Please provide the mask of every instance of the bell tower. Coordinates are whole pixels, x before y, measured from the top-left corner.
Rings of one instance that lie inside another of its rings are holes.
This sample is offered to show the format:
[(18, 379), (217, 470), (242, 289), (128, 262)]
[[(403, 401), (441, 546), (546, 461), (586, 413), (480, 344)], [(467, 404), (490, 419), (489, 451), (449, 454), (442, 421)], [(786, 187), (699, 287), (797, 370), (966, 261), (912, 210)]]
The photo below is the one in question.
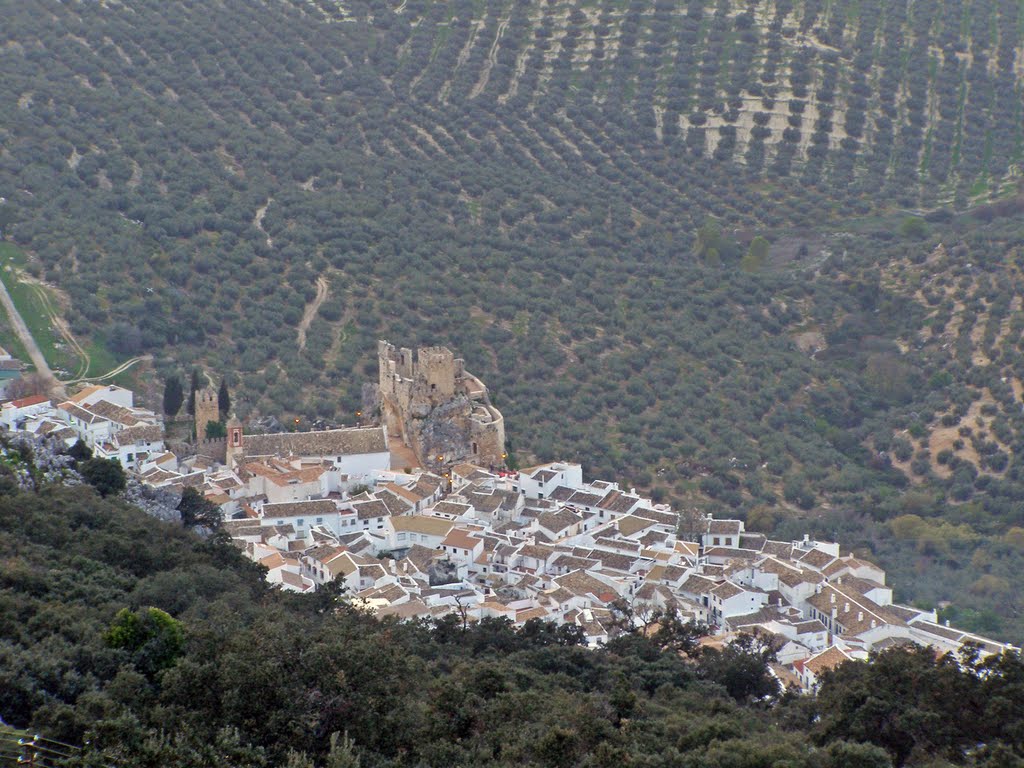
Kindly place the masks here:
[(227, 421), (227, 435), (226, 458), (225, 463), (228, 468), (233, 468), (238, 459), (244, 456), (243, 443), (244, 438), (242, 424), (233, 416)]

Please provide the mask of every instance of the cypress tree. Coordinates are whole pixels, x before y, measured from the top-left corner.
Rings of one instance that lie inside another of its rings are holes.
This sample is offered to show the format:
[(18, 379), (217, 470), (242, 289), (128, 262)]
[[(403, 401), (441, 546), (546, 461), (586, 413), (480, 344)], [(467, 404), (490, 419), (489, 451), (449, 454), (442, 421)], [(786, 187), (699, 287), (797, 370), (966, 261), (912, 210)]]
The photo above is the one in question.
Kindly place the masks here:
[(226, 379), (222, 379), (218, 392), (218, 406), (220, 418), (222, 421), (226, 420), (230, 412), (231, 405), (231, 401)]
[(196, 393), (200, 387), (200, 374), (198, 369), (193, 369), (191, 378), (188, 401), (187, 408), (189, 414), (195, 416), (195, 399)]
[(163, 409), (165, 414), (172, 417), (177, 414), (183, 404), (184, 396), (181, 379), (176, 372), (166, 379), (163, 396)]

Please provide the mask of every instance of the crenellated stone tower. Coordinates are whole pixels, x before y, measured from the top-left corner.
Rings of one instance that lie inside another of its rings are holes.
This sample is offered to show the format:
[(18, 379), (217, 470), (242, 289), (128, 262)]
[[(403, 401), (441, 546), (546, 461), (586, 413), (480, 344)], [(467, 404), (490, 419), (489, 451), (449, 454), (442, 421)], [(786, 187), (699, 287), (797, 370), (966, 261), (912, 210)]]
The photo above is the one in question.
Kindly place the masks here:
[(206, 438), (206, 425), (210, 422), (216, 422), (220, 420), (217, 391), (211, 387), (207, 387), (195, 393), (195, 427), (196, 439), (200, 441)]
[(456, 358), (447, 347), (424, 347), (414, 352), (409, 348), (397, 348), (385, 340), (378, 343), (379, 373), (378, 390), (382, 421), (391, 437), (398, 437), (414, 451), (422, 466), (437, 471), (456, 463), (467, 462), (492, 467), (504, 466), (505, 457), (503, 416), (491, 404), (486, 388), (480, 380), (465, 371), (463, 359)]

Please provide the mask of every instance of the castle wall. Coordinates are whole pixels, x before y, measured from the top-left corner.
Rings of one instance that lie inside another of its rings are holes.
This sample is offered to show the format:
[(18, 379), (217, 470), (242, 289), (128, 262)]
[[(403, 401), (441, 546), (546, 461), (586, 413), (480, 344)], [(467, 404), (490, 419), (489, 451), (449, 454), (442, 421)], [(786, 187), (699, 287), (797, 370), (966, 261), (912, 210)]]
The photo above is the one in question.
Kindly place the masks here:
[(492, 407), (488, 406), (493, 419), (490, 423), (483, 424), (472, 420), (470, 434), (471, 448), (475, 447), (476, 451), (473, 455), (472, 462), (482, 465), (499, 467), (504, 465), (506, 461), (504, 420), (500, 413)]
[(217, 394), (211, 387), (195, 392), (195, 429), (197, 442), (205, 439), (205, 431), (207, 423), (219, 421), (219, 410)]
[(226, 463), (227, 453), (227, 438), (217, 438), (215, 439), (198, 439), (196, 442), (196, 454), (207, 457), (220, 463)]
[(380, 417), (390, 436), (399, 438), (415, 452), (422, 465), (436, 471), (457, 462), (466, 461), (489, 466), (504, 465), (504, 427), (502, 415), (490, 405), (485, 385), (464, 370), (464, 362), (445, 347), (429, 347), (417, 349), (415, 361), (407, 348), (397, 349), (385, 340), (378, 343)]
[(422, 394), (428, 397), (432, 405), (437, 405), (452, 398), (455, 394), (456, 381), (455, 376), (455, 364), (454, 357), (451, 351), (442, 347), (421, 348), (417, 353), (418, 371), (423, 380), (424, 390)]

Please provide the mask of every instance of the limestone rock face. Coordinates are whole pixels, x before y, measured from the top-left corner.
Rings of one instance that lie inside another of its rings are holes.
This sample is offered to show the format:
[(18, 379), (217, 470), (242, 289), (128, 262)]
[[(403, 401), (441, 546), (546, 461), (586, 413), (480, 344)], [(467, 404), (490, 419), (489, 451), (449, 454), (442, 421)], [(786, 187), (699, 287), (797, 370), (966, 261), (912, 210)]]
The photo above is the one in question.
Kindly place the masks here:
[(154, 488), (141, 483), (131, 478), (124, 492), (124, 499), (149, 515), (166, 522), (180, 522), (181, 517), (177, 508), (181, 500), (181, 492), (166, 488)]
[(452, 457), (465, 456), (472, 453), (472, 449), (469, 445), (471, 430), (467, 422), (471, 407), (468, 398), (460, 396), (450, 402), (439, 406), (433, 410), (415, 426), (414, 433), (418, 433), (419, 443), (417, 454), (422, 457), (431, 457), (448, 456)]

